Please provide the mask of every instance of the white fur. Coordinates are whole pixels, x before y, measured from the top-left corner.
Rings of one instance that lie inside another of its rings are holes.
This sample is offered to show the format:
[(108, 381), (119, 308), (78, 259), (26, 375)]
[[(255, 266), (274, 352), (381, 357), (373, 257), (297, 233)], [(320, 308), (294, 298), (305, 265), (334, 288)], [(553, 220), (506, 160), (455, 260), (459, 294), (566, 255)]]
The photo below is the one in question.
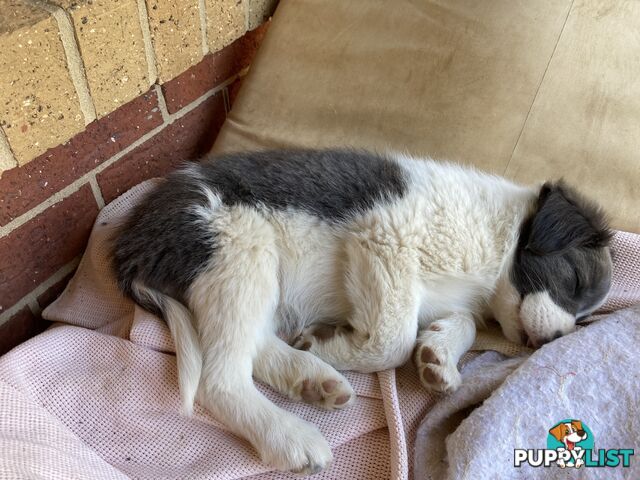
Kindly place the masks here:
[(551, 298), (547, 291), (543, 291), (527, 295), (522, 302), (520, 309), (520, 316), (523, 327), (531, 339), (553, 338), (556, 332), (560, 332), (563, 335), (572, 332), (575, 328), (575, 316), (567, 312), (556, 304)]
[[(473, 316), (468, 313), (454, 313), (431, 324), (429, 328), (423, 329), (419, 332), (416, 344), (416, 363), (422, 383), (433, 390), (445, 392), (452, 392), (461, 385), (461, 377), (457, 367), (459, 361), (463, 354), (467, 352), (474, 342), (476, 330)], [(427, 348), (438, 362), (424, 361), (422, 355)], [(431, 376), (424, 375), (426, 371), (431, 371)]]
[[(195, 279), (188, 294), (188, 306), (192, 313), (198, 338), (191, 336), (181, 312), (172, 309), (170, 325), (179, 347), (179, 371), (184, 403), (191, 401), (194, 387), (199, 385), (199, 400), (227, 426), (253, 443), (264, 461), (280, 469), (311, 473), (326, 467), (331, 460), (330, 448), (315, 427), (276, 407), (258, 392), (252, 381), (252, 374), (294, 399), (303, 398), (325, 408), (340, 408), (354, 401), (353, 390), (334, 368), (373, 371), (399, 366), (409, 358), (418, 337), (418, 346), (431, 348), (441, 362), (436, 369), (443, 383), (432, 387), (446, 390), (459, 385), (458, 360), (474, 341), (477, 312), (490, 301), (498, 284), (508, 284), (507, 275), (521, 222), (535, 204), (535, 191), (516, 186), (503, 179), (456, 166), (397, 155), (397, 160), (409, 175), (409, 190), (403, 198), (377, 204), (372, 210), (356, 215), (348, 222), (330, 224), (301, 211), (274, 211), (243, 206), (223, 207), (214, 191), (205, 192), (210, 205), (198, 210), (199, 217), (216, 231), (217, 248), (208, 268)], [(350, 324), (352, 331), (338, 327), (334, 335), (320, 342), (313, 333), (318, 323)], [(297, 345), (309, 347), (309, 353), (294, 350), (276, 337), (277, 333), (299, 338)], [(202, 371), (191, 367), (201, 360)]]
[(495, 292), (490, 301), (488, 314), (493, 315), (500, 324), (503, 332), (506, 338), (513, 342), (518, 343), (522, 341), (521, 335), (522, 327), (519, 317), (520, 313), (521, 297), (519, 293), (507, 275), (503, 275), (498, 281), (496, 285)]
[(133, 288), (139, 298), (149, 298), (156, 305), (163, 305), (165, 319), (168, 325), (175, 344), (179, 385), (182, 402), (182, 410), (184, 414), (189, 415), (193, 412), (193, 406), (199, 385), (202, 366), (202, 356), (197, 333), (193, 326), (191, 314), (181, 303), (165, 295), (134, 282)]

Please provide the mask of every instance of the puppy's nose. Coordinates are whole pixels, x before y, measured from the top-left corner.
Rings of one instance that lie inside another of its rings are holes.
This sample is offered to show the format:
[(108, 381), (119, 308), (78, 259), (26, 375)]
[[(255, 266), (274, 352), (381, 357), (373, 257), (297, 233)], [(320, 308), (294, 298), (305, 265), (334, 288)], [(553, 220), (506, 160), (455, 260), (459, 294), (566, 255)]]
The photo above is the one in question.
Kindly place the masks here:
[(577, 432), (576, 432), (580, 437), (584, 437), (585, 435), (585, 431), (583, 430), (577, 430)]
[(562, 336), (564, 334), (559, 330), (558, 330), (552, 335), (554, 336), (538, 337), (540, 338), (531, 339), (530, 342), (534, 348), (538, 348), (545, 344), (550, 342)]

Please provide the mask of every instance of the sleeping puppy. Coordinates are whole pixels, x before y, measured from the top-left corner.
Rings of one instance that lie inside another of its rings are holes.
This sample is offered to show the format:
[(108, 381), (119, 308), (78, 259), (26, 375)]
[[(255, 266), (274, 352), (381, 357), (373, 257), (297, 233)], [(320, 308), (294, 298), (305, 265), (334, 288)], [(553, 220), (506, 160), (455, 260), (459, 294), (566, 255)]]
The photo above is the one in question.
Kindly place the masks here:
[(134, 210), (114, 239), (113, 257), (120, 288), (140, 305), (166, 319), (176, 345), (179, 382), (184, 411), (191, 412), (195, 398), (220, 421), (253, 444), (263, 461), (276, 468), (307, 474), (324, 469), (333, 457), (326, 441), (314, 426), (275, 406), (255, 389), (252, 376), (290, 397), (328, 409), (343, 409), (356, 399), (351, 386), (337, 370), (377, 371), (403, 365), (415, 350), (422, 382), (429, 388), (449, 392), (461, 384), (457, 361), (471, 346), (482, 315), (495, 315), (508, 339), (537, 346), (574, 330), (576, 320), (600, 306), (608, 290), (611, 276), (610, 233), (599, 210), (562, 183), (549, 183), (534, 189), (515, 185), (501, 178), (451, 164), (393, 154), (381, 155), (351, 150), (245, 152), (206, 160), (173, 173)]

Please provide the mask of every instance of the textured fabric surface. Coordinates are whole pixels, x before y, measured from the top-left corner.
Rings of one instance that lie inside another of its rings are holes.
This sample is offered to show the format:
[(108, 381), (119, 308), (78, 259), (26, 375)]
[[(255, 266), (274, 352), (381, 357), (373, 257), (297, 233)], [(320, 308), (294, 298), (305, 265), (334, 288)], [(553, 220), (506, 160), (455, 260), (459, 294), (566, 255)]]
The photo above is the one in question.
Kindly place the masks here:
[(503, 355), (496, 352), (485, 352), (468, 360), (462, 370), (463, 382), (459, 390), (436, 404), (422, 422), (416, 434), (415, 447), (415, 479), (444, 479), (447, 475), (448, 467), (446, 438), (455, 431), (471, 410), (488, 398), (494, 390), (498, 388), (508, 375), (514, 371), (524, 360), (527, 356), (522, 356), (510, 359)]
[[(5, 480), (28, 479), (40, 479), (61, 480), (89, 478), (99, 480), (122, 480), (128, 478), (110, 465), (94, 450), (90, 448), (69, 428), (48, 410), (46, 400), (39, 401), (28, 392), (24, 391), (3, 379), (0, 384), (0, 479)], [(3, 363), (2, 369), (9, 367), (20, 371), (20, 365)]]
[(605, 304), (600, 311), (604, 312), (609, 312), (628, 307), (637, 303), (640, 301), (640, 235), (623, 232), (617, 232), (614, 238), (611, 246), (614, 259), (614, 266), (612, 286)]
[(498, 478), (502, 479), (571, 478), (591, 479), (610, 478), (640, 478), (640, 462), (632, 456), (629, 468), (587, 468), (563, 470), (554, 465), (549, 468), (534, 468), (526, 464), (514, 469), (514, 449), (546, 449), (548, 430), (560, 421), (568, 418), (582, 420), (592, 431), (595, 449), (633, 449), (637, 452), (640, 445), (640, 426), (637, 421), (637, 413), (640, 406), (640, 353), (637, 346), (640, 341), (640, 305), (608, 315), (608, 317), (544, 346), (527, 358), (507, 359), (494, 352), (484, 353), (466, 365), (463, 374), (463, 385), (459, 390), (434, 406), (421, 425), (416, 437), (416, 479), (455, 479)]

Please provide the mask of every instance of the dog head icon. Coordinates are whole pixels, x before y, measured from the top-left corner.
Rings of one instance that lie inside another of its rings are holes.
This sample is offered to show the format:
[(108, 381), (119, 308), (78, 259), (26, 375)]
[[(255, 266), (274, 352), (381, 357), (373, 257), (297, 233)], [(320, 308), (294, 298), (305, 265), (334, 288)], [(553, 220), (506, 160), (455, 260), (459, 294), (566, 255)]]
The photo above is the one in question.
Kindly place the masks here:
[(573, 450), (576, 444), (586, 439), (588, 436), (587, 432), (583, 429), (582, 422), (578, 420), (572, 420), (569, 422), (563, 422), (550, 429), (549, 433), (560, 442), (562, 442), (568, 450)]

